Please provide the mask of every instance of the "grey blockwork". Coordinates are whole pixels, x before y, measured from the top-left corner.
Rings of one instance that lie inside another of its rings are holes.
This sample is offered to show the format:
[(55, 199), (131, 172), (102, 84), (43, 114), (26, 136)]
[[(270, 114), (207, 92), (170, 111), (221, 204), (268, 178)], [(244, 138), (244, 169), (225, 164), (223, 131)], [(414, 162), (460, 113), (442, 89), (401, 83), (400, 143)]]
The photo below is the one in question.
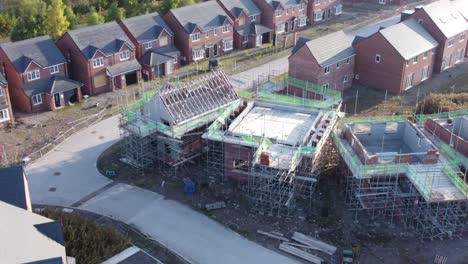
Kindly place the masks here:
[(468, 140), (468, 116), (462, 116), (464, 117), (455, 118), (453, 121), (454, 126), (453, 129), (453, 133), (457, 135), (466, 140)]

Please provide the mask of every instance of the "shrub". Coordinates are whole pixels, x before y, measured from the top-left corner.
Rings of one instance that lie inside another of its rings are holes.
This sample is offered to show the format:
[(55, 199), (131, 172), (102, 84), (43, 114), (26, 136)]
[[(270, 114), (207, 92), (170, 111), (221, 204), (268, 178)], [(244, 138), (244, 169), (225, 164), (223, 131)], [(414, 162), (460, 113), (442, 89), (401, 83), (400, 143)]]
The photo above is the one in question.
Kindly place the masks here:
[(109, 226), (96, 224), (95, 222), (84, 218), (74, 213), (65, 213), (61, 210), (57, 209), (45, 209), (42, 213), (43, 216), (56, 220), (61, 220), (63, 227), (63, 231), (66, 250), (67, 255), (76, 258), (77, 263), (97, 264), (115, 255), (128, 247), (128, 242), (117, 232)]
[(431, 94), (422, 100), (418, 103), (416, 109), (416, 113), (428, 114), (458, 110), (463, 109), (468, 109), (468, 93), (459, 93), (455, 94), (451, 93), (449, 94)]

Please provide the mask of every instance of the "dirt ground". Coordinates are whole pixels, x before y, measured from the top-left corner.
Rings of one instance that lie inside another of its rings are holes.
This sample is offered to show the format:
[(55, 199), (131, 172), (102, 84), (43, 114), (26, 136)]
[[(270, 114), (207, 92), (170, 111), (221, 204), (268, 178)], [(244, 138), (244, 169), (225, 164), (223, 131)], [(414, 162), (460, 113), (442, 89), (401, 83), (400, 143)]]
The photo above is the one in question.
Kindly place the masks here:
[[(468, 233), (463, 240), (458, 239), (438, 241), (421, 241), (399, 223), (390, 224), (383, 221), (372, 221), (364, 214), (356, 215), (354, 211), (347, 210), (345, 203), (343, 178), (335, 165), (328, 166), (321, 177), (319, 188), (312, 199), (311, 210), (302, 208), (309, 208), (306, 200), (299, 203), (294, 213), (289, 217), (282, 217), (263, 215), (254, 212), (248, 207), (246, 195), (247, 186), (230, 181), (222, 181), (211, 184), (203, 184), (197, 181), (203, 177), (205, 160), (201, 159), (177, 172), (166, 168), (155, 168), (140, 174), (120, 161), (120, 145), (116, 144), (103, 153), (98, 162), (98, 169), (105, 175), (106, 169), (115, 172), (116, 176), (110, 177), (114, 180), (134, 185), (154, 191), (187, 205), (221, 223), (249, 239), (278, 252), (279, 241), (258, 234), (257, 230), (282, 232), (287, 237), (291, 237), (295, 230), (320, 239), (336, 246), (340, 249), (349, 249), (356, 243), (361, 250), (361, 254), (355, 263), (367, 263), (371, 264), (380, 263), (412, 263), (417, 264), (432, 263), (436, 254), (448, 257), (448, 263), (468, 264)], [(189, 177), (196, 182), (196, 192), (191, 195), (184, 194), (182, 181), (183, 177)], [(213, 211), (205, 211), (204, 204), (223, 201), (227, 204), (226, 208)], [(329, 263), (340, 263), (339, 252), (331, 257), (319, 252), (311, 252), (317, 254)], [(336, 150), (330, 144), (328, 150), (331, 156), (337, 157)]]
[[(432, 78), (425, 82), (406, 91), (400, 95), (396, 94), (388, 93), (387, 94), (383, 91), (359, 85), (355, 85), (350, 89), (344, 92), (343, 97), (343, 105), (344, 109), (347, 114), (357, 114), (361, 116), (391, 115), (396, 114), (411, 114), (414, 110), (417, 102), (426, 97), (432, 93), (457, 93), (468, 92), (468, 63), (466, 62), (445, 71), (440, 74), (435, 74)], [(462, 105), (459, 109), (468, 109), (468, 105)]]

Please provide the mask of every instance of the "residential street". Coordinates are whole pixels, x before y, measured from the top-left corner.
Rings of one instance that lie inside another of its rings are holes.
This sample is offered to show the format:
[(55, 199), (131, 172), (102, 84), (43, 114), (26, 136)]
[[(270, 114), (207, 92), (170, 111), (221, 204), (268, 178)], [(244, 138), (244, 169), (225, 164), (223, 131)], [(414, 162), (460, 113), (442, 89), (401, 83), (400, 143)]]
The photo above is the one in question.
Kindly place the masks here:
[[(177, 202), (165, 198), (159, 194), (124, 184), (109, 185), (111, 181), (100, 175), (96, 168), (96, 161), (99, 155), (119, 138), (118, 123), (118, 116), (114, 116), (84, 130), (74, 135), (52, 152), (27, 167), (27, 172), (31, 194), (31, 198), (34, 204), (43, 204), (67, 206), (83, 202), (82, 208), (109, 216), (135, 226), (145, 233), (193, 263), (208, 264), (229, 264), (248, 263), (291, 264), (297, 262), (248, 240), (204, 215), (197, 212)], [(49, 189), (55, 187), (55, 192)]]

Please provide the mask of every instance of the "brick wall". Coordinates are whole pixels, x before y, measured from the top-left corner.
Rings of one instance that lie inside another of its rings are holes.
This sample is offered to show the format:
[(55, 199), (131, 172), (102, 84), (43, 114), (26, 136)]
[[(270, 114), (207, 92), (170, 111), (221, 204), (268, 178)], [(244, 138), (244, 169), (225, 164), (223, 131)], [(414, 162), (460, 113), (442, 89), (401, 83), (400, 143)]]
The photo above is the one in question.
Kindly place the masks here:
[[(325, 75), (324, 69), (319, 65), (306, 45), (305, 45), (288, 58), (289, 66), (289, 76), (321, 86), (328, 84), (331, 89), (342, 91), (351, 87), (354, 75), (354, 67), (355, 57), (350, 57), (349, 60), (345, 59), (335, 64), (329, 66), (330, 72)], [(344, 82), (344, 76), (348, 76), (347, 82)]]
[(245, 182), (249, 179), (247, 177), (248, 172), (242, 173), (237, 172), (233, 171), (234, 169), (234, 161), (239, 160), (251, 162), (252, 157), (255, 151), (255, 149), (248, 147), (243, 146), (229, 143), (224, 143), (224, 148), (225, 176), (231, 179), (243, 182)]
[[(309, 0), (308, 4), (307, 5), (307, 13), (308, 19), (310, 24), (314, 24), (322, 22), (331, 19), (335, 18), (337, 15), (335, 15), (335, 11), (334, 7), (342, 2), (340, 1), (342, 0), (320, 0), (320, 4), (316, 4), (316, 0)], [(326, 14), (325, 19), (320, 21), (314, 21), (316, 12), (325, 12)], [(330, 13), (330, 17), (328, 17), (329, 11)]]
[(438, 123), (431, 119), (429, 119), (424, 123), (424, 128), (426, 129), (445, 143), (450, 145), (450, 142), (452, 142), (452, 147), (461, 153), (466, 156), (468, 156), (468, 142), (465, 140), (456, 135), (451, 133), (450, 131)]
[(454, 41), (454, 45), (449, 47), (449, 41), (437, 26), (431, 19), (423, 9), (418, 9), (408, 18), (414, 18), (419, 21), (422, 20), (422, 24), (423, 26), (439, 44), (436, 51), (436, 55), (434, 65), (434, 72), (439, 73), (446, 69), (445, 59), (451, 55), (451, 60), (447, 67), (451, 67), (456, 64), (456, 59), (457, 51), (462, 49), (466, 52), (467, 43), (468, 39), (468, 31), (465, 31), (465, 36), (464, 40), (460, 41), (460, 36), (461, 32), (453, 37)]

